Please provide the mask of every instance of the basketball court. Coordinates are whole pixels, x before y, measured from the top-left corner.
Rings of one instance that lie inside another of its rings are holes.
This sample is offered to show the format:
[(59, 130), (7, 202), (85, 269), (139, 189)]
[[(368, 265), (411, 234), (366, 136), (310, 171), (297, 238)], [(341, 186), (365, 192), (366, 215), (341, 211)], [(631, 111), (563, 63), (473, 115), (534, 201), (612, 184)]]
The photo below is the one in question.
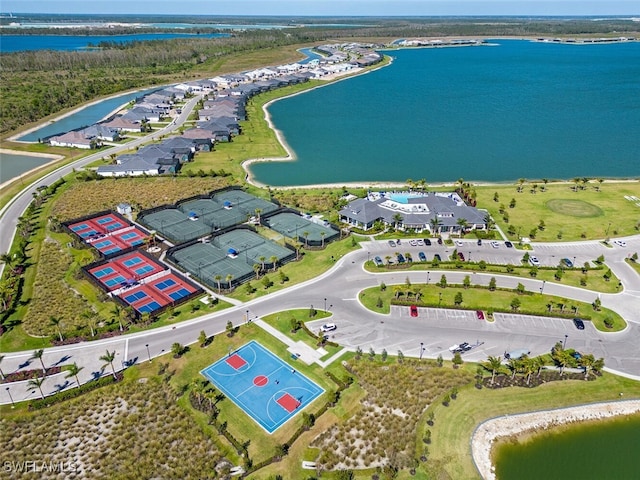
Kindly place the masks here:
[(255, 341), (251, 341), (238, 349), (221, 358), (213, 364), (200, 372), (218, 389), (270, 434), (296, 415), (323, 393), (323, 389)]

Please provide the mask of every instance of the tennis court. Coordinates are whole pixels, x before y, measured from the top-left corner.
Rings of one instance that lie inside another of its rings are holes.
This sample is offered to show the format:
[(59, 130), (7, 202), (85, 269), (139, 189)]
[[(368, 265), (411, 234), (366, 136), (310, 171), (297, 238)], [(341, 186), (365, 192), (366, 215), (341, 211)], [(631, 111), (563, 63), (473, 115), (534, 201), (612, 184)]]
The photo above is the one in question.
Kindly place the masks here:
[(264, 265), (266, 269), (273, 265), (273, 261), (282, 262), (294, 257), (296, 253), (274, 242), (267, 240), (251, 230), (244, 228), (238, 228), (211, 238), (211, 243), (197, 243), (174, 250), (170, 253), (170, 259), (181, 267), (213, 288), (218, 288), (218, 275), (221, 287), (230, 288), (232, 283), (238, 284), (255, 275), (253, 268), (255, 264)]
[(213, 364), (201, 371), (201, 374), (230, 399), (259, 425), (270, 434), (296, 415), (323, 393), (323, 389), (254, 340), (238, 349), (221, 358)]
[(150, 229), (155, 230), (162, 236), (167, 238), (174, 243), (181, 243), (208, 235), (213, 231), (212, 227), (196, 216), (190, 216), (179, 209), (175, 208), (167, 208), (148, 213), (141, 213), (138, 218), (138, 222)]
[(287, 237), (297, 239), (303, 243), (307, 242), (312, 245), (321, 245), (332, 240), (340, 234), (328, 225), (323, 222), (317, 223), (311, 219), (291, 212), (284, 212), (270, 216), (264, 220), (265, 225), (277, 232)]

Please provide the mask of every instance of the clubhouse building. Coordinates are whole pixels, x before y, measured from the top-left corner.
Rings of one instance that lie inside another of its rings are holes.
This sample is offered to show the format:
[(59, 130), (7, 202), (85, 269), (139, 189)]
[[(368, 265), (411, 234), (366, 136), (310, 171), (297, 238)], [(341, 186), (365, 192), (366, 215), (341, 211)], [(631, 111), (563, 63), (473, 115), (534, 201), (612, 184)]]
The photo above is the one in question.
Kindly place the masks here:
[(429, 192), (395, 191), (393, 192), (369, 192), (366, 198), (360, 198), (352, 201), (339, 212), (340, 221), (366, 231), (372, 228), (379, 222), (400, 230), (413, 230), (417, 232), (423, 232), (428, 231), (432, 234), (449, 234), (472, 230), (484, 230), (487, 226), (484, 212), (467, 205), (456, 192)]

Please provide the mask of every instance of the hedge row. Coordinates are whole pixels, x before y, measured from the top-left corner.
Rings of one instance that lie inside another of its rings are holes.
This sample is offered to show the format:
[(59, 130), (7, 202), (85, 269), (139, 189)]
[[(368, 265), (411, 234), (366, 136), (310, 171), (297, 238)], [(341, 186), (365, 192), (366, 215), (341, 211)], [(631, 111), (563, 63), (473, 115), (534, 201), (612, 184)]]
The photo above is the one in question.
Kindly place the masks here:
[(117, 373), (115, 378), (110, 374), (93, 381), (84, 384), (77, 388), (75, 388), (64, 390), (43, 399), (32, 400), (29, 404), (29, 410), (38, 410), (49, 407), (60, 402), (75, 398), (83, 394), (94, 390), (120, 381), (124, 378), (122, 373)]

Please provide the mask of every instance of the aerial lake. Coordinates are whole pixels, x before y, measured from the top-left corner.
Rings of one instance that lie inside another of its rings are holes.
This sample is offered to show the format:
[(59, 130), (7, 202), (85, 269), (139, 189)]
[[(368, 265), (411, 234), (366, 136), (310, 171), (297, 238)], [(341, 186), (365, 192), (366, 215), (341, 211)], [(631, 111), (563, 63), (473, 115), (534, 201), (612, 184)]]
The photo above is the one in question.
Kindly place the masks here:
[(28, 171), (41, 166), (52, 161), (52, 158), (16, 154), (4, 153), (0, 153), (0, 184), (20, 176)]
[(500, 480), (575, 479), (588, 480), (615, 479), (622, 480), (639, 478), (640, 468), (638, 459), (640, 440), (640, 415), (632, 415), (609, 420), (571, 426), (559, 432), (550, 431), (535, 436), (529, 441), (522, 443), (506, 443), (498, 446), (495, 457), (496, 477)]
[(253, 163), (249, 168), (257, 181), (273, 186), (357, 182), (392, 181), (403, 182), (407, 179), (425, 179), (429, 182), (450, 182), (462, 178), (471, 181), (508, 182), (519, 178), (640, 177), (640, 42), (597, 45), (574, 45), (539, 43), (522, 40), (491, 40), (492, 46), (399, 50), (386, 52), (395, 59), (390, 66), (299, 95), (277, 101), (268, 108), (275, 126), (282, 132), (297, 158), (294, 162)]
[(139, 41), (166, 40), (176, 38), (192, 38), (196, 37), (203, 38), (228, 37), (229, 35), (225, 33), (192, 34), (182, 33), (142, 33), (140, 34), (114, 35), (0, 35), (1, 47), (2, 53), (8, 53), (21, 51), (40, 50), (85, 50), (96, 46), (102, 42), (125, 43)]

